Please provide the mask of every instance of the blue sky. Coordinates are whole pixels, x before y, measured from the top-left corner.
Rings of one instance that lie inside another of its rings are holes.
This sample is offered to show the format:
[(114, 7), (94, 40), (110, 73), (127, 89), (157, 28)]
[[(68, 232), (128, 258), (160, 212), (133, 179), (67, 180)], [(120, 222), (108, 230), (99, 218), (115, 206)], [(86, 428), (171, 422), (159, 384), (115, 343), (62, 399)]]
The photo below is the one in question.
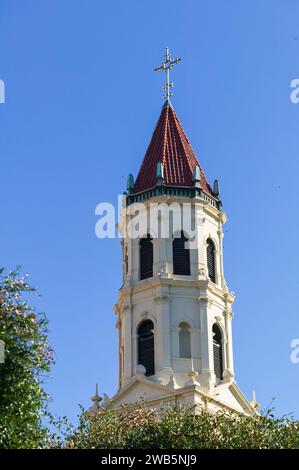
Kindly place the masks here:
[(235, 364), (237, 383), (249, 399), (254, 388), (259, 402), (265, 407), (275, 396), (276, 414), (293, 413), (298, 417), (299, 366), (290, 362), (290, 340), (299, 338), (298, 257), (298, 132), (299, 106), (290, 102), (290, 81), (299, 77), (299, 5), (296, 0), (164, 1), (134, 1), (24, 0), (20, 2), (0, 1), (0, 77), (6, 84), (6, 103), (0, 106), (0, 148), (1, 168), (0, 203), (1, 219), (0, 242), (1, 265), (10, 268), (20, 264), (43, 295), (35, 304), (47, 312), (50, 322), (50, 340), (56, 351), (56, 364), (46, 387), (53, 397), (52, 409), (58, 414), (75, 418), (78, 403), (88, 406), (97, 381), (101, 392), (111, 395), (117, 390), (117, 338), (113, 308), (121, 281), (121, 253), (119, 240), (98, 240), (94, 232), (96, 204), (103, 201), (115, 202), (125, 188), (127, 174), (137, 172), (160, 112), (162, 76), (151, 71), (160, 63), (166, 46), (183, 59), (174, 72), (174, 107), (210, 181), (217, 177), (220, 181), (224, 209), (228, 216), (224, 241), (226, 278), (230, 289), (236, 292), (233, 327)]

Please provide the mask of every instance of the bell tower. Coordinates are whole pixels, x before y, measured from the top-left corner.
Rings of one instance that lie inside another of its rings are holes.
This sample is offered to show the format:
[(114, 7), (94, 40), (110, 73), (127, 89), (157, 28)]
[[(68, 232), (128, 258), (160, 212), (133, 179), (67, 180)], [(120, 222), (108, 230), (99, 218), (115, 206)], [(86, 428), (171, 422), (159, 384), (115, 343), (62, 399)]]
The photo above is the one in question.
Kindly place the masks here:
[(247, 413), (254, 413), (254, 408), (241, 393), (235, 382), (233, 354), (232, 326), (234, 294), (230, 291), (225, 283), (222, 240), (226, 216), (222, 209), (218, 181), (210, 185), (170, 101), (172, 84), (169, 77), (170, 69), (181, 59), (172, 59), (168, 48), (162, 65), (154, 70), (166, 72), (165, 101), (161, 113), (136, 179), (129, 174), (119, 229), (122, 234), (123, 282), (115, 309), (119, 341), (119, 390), (113, 398), (106, 401), (106, 406), (114, 408), (126, 403), (134, 403), (142, 396), (151, 407), (160, 407), (162, 403), (172, 403), (179, 402), (203, 407), (213, 410), (228, 408)]

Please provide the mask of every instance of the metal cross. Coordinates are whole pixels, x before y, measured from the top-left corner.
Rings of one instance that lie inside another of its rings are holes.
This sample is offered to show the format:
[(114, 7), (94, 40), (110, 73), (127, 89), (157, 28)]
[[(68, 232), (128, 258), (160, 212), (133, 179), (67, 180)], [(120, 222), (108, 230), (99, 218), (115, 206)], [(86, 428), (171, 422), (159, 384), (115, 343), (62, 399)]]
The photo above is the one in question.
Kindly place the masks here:
[(163, 85), (164, 97), (168, 102), (170, 101), (170, 97), (173, 95), (170, 90), (173, 86), (173, 82), (170, 82), (170, 69), (172, 69), (174, 64), (175, 64), (182, 60), (179, 58), (172, 59), (170, 53), (169, 48), (166, 48), (166, 53), (164, 57), (164, 59), (161, 65), (154, 68), (154, 71), (162, 71), (166, 73), (166, 81), (164, 87)]

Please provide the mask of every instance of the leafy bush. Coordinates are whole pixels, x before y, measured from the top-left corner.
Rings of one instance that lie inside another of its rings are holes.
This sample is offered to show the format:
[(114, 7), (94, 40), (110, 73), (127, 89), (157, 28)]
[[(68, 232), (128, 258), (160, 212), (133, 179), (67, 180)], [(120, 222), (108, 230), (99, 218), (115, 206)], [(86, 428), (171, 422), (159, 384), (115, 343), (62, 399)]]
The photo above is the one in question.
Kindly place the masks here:
[(133, 448), (152, 449), (186, 449), (207, 448), (211, 449), (236, 448), (258, 449), (287, 448), (299, 448), (299, 423), (287, 418), (276, 419), (269, 411), (266, 415), (246, 416), (231, 412), (224, 412), (213, 414), (204, 410), (194, 413), (192, 409), (180, 408), (170, 408), (158, 411), (148, 410), (143, 403), (136, 409), (125, 407), (118, 411), (102, 410), (92, 417), (88, 417), (84, 414), (81, 415), (79, 427), (72, 435), (68, 437), (63, 447), (68, 448), (128, 449)]

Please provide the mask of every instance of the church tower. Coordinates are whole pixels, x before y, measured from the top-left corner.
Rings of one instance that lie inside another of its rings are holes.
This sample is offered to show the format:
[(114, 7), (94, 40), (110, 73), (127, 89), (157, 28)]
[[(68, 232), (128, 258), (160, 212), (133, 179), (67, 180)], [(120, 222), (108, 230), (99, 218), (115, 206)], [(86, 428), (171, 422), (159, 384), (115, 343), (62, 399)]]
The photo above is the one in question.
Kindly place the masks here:
[[(181, 59), (171, 59), (168, 48), (162, 65), (156, 69), (166, 72), (165, 102), (135, 182), (133, 175), (129, 175), (123, 211), (119, 226), (122, 235), (123, 269), (123, 282), (115, 309), (119, 341), (119, 389), (115, 396), (105, 401), (105, 406), (115, 408), (127, 403), (134, 403), (141, 398), (145, 399), (149, 406), (159, 408), (162, 403), (174, 403), (193, 404), (214, 411), (228, 408), (247, 413), (254, 413), (256, 403), (249, 403), (237, 387), (234, 373), (232, 327), (234, 294), (230, 292), (225, 282), (223, 256), (223, 225), (226, 221), (226, 216), (222, 209), (217, 179), (210, 185), (170, 101), (172, 83), (169, 79), (170, 68)], [(138, 223), (133, 220), (138, 214)]]

